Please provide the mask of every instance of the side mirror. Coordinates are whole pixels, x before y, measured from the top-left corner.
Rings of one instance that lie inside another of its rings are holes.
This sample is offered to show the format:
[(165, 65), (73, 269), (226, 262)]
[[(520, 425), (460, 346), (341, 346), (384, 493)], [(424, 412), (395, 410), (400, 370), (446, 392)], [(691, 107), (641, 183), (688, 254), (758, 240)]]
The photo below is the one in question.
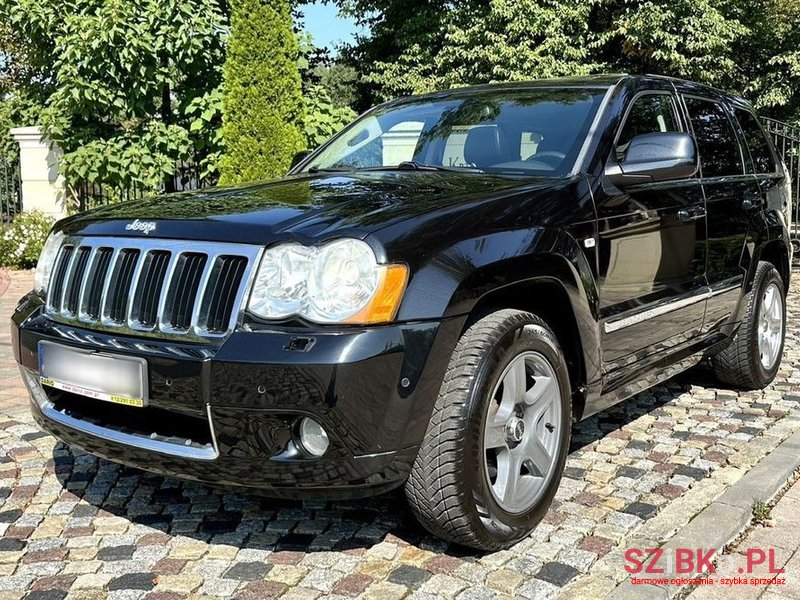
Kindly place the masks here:
[(292, 170), (303, 161), (311, 154), (311, 150), (305, 150), (295, 154), (292, 159), (290, 166), (290, 170)]
[(697, 156), (693, 137), (687, 133), (677, 132), (659, 132), (639, 135), (633, 138), (629, 144), (624, 159), (619, 163), (607, 165), (605, 176), (619, 188), (637, 184), (665, 181), (690, 177), (698, 171)]

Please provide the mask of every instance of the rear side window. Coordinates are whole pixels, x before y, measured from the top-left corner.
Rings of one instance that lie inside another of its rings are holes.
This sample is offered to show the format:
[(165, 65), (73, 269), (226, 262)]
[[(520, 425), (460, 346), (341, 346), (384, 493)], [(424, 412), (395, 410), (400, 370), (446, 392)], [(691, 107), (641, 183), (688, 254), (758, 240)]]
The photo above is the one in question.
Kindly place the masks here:
[(616, 147), (617, 161), (622, 160), (630, 142), (634, 137), (643, 134), (662, 132), (675, 132), (680, 131), (680, 127), (673, 98), (667, 94), (648, 94), (636, 98), (632, 105), (620, 132)]
[(746, 139), (754, 165), (755, 173), (773, 173), (777, 172), (777, 164), (769, 141), (757, 118), (751, 112), (741, 109), (736, 109), (735, 114), (745, 134)]
[(724, 107), (718, 102), (693, 98), (686, 98), (686, 103), (697, 143), (703, 177), (708, 178), (722, 176), (742, 175), (744, 171), (740, 146)]

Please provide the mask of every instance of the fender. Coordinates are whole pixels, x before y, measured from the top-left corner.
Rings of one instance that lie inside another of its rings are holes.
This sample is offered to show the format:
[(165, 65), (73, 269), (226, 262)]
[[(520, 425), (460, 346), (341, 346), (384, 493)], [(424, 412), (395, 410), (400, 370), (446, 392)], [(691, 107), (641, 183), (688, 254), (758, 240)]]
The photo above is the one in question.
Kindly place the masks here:
[(539, 281), (555, 282), (566, 292), (579, 332), (584, 369), (583, 384), (590, 384), (600, 380), (600, 340), (598, 291), (591, 267), (584, 253), (572, 235), (560, 229), (541, 227), (530, 228), (484, 234), (458, 242), (435, 255), (419, 268), (410, 282), (403, 304), (398, 315), (398, 320), (416, 320), (422, 318), (448, 318), (470, 314), (480, 302), (489, 295), (514, 286), (524, 287)]
[(770, 249), (774, 247), (783, 255), (785, 253), (786, 264), (777, 266), (785, 280), (787, 293), (791, 269), (791, 244), (788, 231), (784, 223), (782, 215), (774, 209), (767, 209), (756, 214), (751, 221), (748, 244), (745, 246), (740, 264), (746, 273), (743, 289), (743, 296), (751, 290), (757, 265), (763, 259), (774, 261), (776, 257), (769, 255)]

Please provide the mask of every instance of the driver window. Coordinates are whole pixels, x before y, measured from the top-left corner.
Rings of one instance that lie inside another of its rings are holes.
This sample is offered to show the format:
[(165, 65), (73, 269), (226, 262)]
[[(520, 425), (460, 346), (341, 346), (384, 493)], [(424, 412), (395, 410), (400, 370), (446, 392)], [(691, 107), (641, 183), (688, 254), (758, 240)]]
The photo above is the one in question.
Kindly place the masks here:
[(681, 131), (674, 98), (668, 94), (650, 94), (639, 97), (635, 100), (620, 131), (616, 147), (616, 158), (618, 162), (623, 160), (630, 141), (637, 135), (661, 132), (677, 132)]

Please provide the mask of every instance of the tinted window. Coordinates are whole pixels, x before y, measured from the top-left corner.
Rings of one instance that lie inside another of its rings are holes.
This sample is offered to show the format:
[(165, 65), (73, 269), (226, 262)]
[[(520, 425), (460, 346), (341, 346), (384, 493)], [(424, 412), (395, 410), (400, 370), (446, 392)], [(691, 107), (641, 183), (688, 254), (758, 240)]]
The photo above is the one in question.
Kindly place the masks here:
[(706, 178), (729, 175), (742, 175), (744, 171), (739, 143), (723, 106), (717, 102), (687, 97), (686, 102), (698, 147), (702, 174)]
[(622, 160), (631, 140), (638, 135), (650, 133), (680, 131), (680, 127), (677, 119), (674, 100), (669, 94), (650, 94), (639, 97), (635, 100), (627, 116), (620, 133), (617, 144), (617, 160)]
[(583, 145), (593, 120), (607, 90), (599, 88), (542, 88), (525, 90), (494, 90), (481, 93), (452, 93), (443, 97), (412, 98), (378, 108), (364, 116), (330, 142), (308, 165), (307, 169), (360, 170), (392, 169), (410, 160), (426, 165), (460, 169), (474, 173), (482, 171), (498, 173), (562, 176), (570, 172)]
[(736, 116), (744, 132), (756, 173), (773, 173), (777, 171), (777, 165), (768, 140), (760, 124), (755, 116), (747, 110), (736, 109)]

